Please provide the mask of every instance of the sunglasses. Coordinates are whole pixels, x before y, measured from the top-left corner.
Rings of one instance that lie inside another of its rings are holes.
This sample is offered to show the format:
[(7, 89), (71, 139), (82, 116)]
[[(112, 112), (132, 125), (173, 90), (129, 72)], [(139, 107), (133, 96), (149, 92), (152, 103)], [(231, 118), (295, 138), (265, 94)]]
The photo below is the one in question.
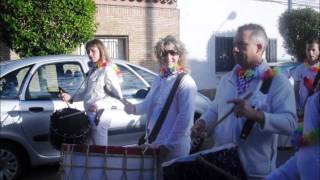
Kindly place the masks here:
[(161, 53), (161, 57), (165, 57), (169, 54), (172, 56), (179, 55), (179, 52), (175, 50), (165, 50)]

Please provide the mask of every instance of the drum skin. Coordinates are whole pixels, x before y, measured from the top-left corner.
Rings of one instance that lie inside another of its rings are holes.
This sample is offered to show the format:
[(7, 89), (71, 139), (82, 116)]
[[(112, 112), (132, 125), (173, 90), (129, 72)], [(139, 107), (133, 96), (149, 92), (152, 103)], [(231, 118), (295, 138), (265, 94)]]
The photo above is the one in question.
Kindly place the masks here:
[(58, 110), (54, 112), (51, 116), (49, 135), (49, 138), (51, 143), (55, 149), (60, 150), (62, 144), (83, 144), (86, 142), (88, 134), (89, 134), (89, 123), (87, 117), (85, 113), (73, 108), (63, 108), (65, 109)]
[(211, 150), (199, 152), (188, 157), (183, 157), (171, 162), (167, 162), (162, 165), (163, 169), (163, 180), (170, 180), (174, 179), (185, 180), (192, 180), (196, 179), (207, 180), (211, 180), (215, 179), (220, 180), (226, 180), (233, 179), (246, 180), (246, 175), (242, 167), (240, 160), (238, 156), (238, 146), (231, 146), (227, 145), (226, 147), (222, 147), (212, 148)]

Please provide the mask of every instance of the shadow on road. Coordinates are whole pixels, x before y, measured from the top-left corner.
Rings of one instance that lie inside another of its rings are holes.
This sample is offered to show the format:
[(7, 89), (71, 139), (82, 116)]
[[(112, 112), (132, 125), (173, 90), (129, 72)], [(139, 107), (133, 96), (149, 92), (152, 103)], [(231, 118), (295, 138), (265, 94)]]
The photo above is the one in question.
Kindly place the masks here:
[(60, 179), (58, 175), (59, 167), (59, 165), (45, 165), (43, 166), (42, 166), (31, 168), (29, 172), (26, 176), (27, 177), (22, 179), (26, 180), (58, 180)]

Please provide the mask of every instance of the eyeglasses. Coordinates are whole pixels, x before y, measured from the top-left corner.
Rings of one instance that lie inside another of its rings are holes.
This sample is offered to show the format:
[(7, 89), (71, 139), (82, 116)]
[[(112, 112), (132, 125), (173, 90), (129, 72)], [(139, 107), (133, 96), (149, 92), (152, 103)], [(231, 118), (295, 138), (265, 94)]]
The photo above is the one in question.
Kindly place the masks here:
[(169, 54), (172, 56), (179, 55), (179, 52), (175, 50), (165, 50), (161, 53), (161, 57), (165, 57)]

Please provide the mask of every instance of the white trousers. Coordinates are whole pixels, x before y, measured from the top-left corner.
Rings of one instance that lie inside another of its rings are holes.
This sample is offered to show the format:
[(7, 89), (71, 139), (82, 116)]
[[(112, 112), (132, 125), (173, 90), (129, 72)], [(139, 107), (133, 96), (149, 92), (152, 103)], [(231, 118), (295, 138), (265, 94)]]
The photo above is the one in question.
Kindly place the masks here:
[[(108, 129), (110, 124), (111, 118), (106, 117), (107, 111), (104, 111), (102, 115), (98, 124), (97, 126), (95, 123), (91, 123), (91, 126), (89, 138), (89, 143), (90, 145), (94, 145), (107, 146), (108, 144)], [(94, 121), (95, 117), (95, 113), (88, 113), (89, 121), (92, 122)]]

